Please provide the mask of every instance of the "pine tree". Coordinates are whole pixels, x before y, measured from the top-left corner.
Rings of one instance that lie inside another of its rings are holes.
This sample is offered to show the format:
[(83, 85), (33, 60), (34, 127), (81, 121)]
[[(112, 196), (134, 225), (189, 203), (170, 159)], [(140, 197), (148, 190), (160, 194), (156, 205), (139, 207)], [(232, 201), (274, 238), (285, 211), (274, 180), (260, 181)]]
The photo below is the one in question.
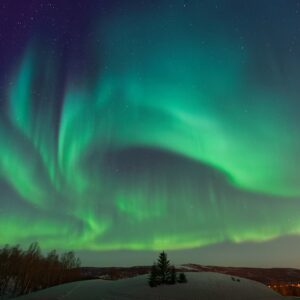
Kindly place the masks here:
[(181, 283), (186, 283), (187, 281), (187, 279), (184, 273), (180, 273), (179, 275), (178, 282)]
[(148, 277), (148, 282), (150, 287), (155, 287), (159, 284), (158, 277), (158, 269), (156, 264), (154, 263), (152, 266), (149, 278)]
[(171, 266), (168, 273), (168, 284), (176, 284), (177, 278), (176, 270), (174, 266)]
[(157, 264), (158, 270), (158, 275), (160, 278), (160, 283), (164, 284), (167, 283), (168, 272), (169, 272), (170, 267), (170, 263), (168, 259), (167, 258), (167, 254), (163, 251), (164, 252), (160, 253)]

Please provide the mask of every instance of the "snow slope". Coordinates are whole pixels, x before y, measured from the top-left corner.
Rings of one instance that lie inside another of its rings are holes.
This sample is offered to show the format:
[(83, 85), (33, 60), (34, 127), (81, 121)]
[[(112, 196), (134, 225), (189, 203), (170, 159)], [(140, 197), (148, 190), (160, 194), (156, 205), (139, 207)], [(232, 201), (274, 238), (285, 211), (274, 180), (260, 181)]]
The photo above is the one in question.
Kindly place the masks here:
[(286, 299), (267, 287), (260, 283), (239, 277), (240, 281), (233, 281), (231, 276), (216, 273), (204, 272), (199, 273), (186, 273), (188, 281), (186, 284), (178, 284), (171, 286), (161, 286), (154, 288), (150, 288), (147, 284), (147, 275), (115, 281), (95, 280), (76, 282), (58, 286), (17, 298), (20, 300), (111, 300), (172, 300), (228, 300), (267, 300)]

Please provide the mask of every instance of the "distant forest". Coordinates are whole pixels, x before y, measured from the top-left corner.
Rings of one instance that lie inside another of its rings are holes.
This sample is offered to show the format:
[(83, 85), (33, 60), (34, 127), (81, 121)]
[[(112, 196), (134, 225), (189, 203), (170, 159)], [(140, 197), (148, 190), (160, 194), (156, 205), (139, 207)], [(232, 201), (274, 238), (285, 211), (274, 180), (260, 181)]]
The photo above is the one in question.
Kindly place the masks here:
[(0, 249), (0, 297), (14, 297), (49, 287), (60, 284), (81, 279), (80, 278), (80, 272), (79, 268), (81, 263), (73, 251), (66, 252), (59, 255), (56, 250), (52, 250), (48, 254), (43, 255), (38, 243), (32, 243), (27, 250), (20, 249), (20, 246), (12, 246), (6, 245), (4, 248)]

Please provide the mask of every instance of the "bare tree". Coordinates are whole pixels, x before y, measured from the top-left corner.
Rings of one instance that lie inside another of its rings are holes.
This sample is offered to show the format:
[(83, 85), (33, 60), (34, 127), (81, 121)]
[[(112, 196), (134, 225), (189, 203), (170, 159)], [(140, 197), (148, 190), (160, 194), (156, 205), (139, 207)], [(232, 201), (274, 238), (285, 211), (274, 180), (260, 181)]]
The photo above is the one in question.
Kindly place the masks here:
[(2, 249), (0, 249), (0, 296), (17, 296), (58, 284), (80, 279), (80, 269), (79, 271), (80, 261), (72, 250), (59, 256), (55, 249), (51, 251), (44, 257), (38, 244), (39, 243), (32, 243), (25, 252), (18, 246), (11, 247), (7, 245)]

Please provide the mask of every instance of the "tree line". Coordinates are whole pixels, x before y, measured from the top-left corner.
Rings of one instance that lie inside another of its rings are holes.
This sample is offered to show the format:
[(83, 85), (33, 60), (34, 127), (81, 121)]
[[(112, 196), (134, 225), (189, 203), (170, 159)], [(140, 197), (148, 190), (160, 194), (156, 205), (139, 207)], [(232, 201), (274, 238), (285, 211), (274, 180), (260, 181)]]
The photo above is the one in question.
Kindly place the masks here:
[(81, 263), (73, 251), (66, 252), (59, 255), (56, 250), (53, 250), (44, 255), (42, 253), (38, 243), (33, 243), (25, 250), (21, 249), (19, 245), (13, 246), (6, 245), (4, 248), (0, 249), (0, 297), (14, 297), (49, 287), (59, 284), (77, 280), (80, 278), (80, 272), (79, 268)]

